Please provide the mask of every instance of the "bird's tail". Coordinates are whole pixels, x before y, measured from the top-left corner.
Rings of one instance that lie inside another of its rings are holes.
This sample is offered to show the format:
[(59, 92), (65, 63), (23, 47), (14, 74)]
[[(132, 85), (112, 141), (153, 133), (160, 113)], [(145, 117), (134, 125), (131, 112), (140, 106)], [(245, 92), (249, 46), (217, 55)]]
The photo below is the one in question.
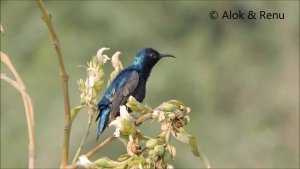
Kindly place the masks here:
[(100, 135), (101, 134), (102, 134), (107, 125), (108, 120), (109, 118), (109, 114), (110, 110), (109, 107), (106, 107), (100, 110), (100, 114), (98, 115), (97, 119), (99, 119), (98, 127), (97, 136), (97, 140)]

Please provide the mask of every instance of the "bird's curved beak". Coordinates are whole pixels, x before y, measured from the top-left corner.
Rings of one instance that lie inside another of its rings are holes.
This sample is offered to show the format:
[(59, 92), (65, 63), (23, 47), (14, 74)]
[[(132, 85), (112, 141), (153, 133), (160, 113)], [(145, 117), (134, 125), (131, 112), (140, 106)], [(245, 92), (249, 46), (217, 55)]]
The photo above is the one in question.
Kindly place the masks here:
[(171, 57), (176, 58), (176, 57), (170, 54), (160, 54), (160, 56), (159, 54), (160, 58), (167, 57)]

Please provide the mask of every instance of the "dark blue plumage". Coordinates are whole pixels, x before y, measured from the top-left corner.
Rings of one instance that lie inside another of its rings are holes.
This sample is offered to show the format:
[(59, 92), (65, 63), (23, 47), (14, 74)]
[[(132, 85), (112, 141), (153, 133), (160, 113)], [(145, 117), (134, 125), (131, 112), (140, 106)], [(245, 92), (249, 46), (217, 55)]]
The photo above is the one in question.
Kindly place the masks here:
[(136, 98), (137, 101), (142, 102), (144, 99), (146, 91), (145, 86), (146, 88), (146, 83), (149, 76), (150, 76), (151, 70), (156, 63), (163, 57), (175, 57), (168, 54), (160, 54), (155, 50), (151, 48), (144, 48), (136, 54), (133, 64), (128, 67), (118, 74), (117, 76), (110, 85), (106, 91), (103, 97), (98, 104), (99, 113), (96, 119), (96, 122), (99, 118), (97, 137), (103, 132), (107, 125), (119, 115), (119, 107), (126, 104), (127, 100), (131, 95)]

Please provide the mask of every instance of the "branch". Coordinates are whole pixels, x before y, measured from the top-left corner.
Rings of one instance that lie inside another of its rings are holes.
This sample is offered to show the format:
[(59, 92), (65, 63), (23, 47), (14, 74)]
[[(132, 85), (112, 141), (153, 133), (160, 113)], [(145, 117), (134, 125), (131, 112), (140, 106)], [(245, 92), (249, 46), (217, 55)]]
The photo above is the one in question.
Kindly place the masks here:
[(65, 113), (65, 120), (64, 135), (63, 148), (63, 152), (61, 160), (61, 164), (60, 168), (64, 168), (68, 165), (69, 145), (70, 134), (72, 122), (71, 123), (70, 105), (69, 101), (68, 82), (68, 78), (69, 78), (65, 70), (62, 55), (59, 39), (55, 31), (52, 23), (51, 16), (47, 11), (45, 6), (42, 0), (37, 0), (38, 5), (42, 14), (42, 18), (45, 22), (48, 28), (52, 38), (53, 43), (56, 53), (60, 68), (60, 75), (63, 89), (64, 97), (64, 101), (65, 107), (64, 105)]
[(137, 126), (143, 123), (143, 122), (152, 118), (152, 112), (150, 113), (145, 114), (139, 118), (135, 121), (135, 125)]
[[(102, 142), (96, 147), (90, 151), (85, 155), (87, 158), (91, 158), (94, 154), (100, 150), (105, 146), (109, 144), (109, 143), (115, 139), (114, 135), (111, 136), (107, 138), (107, 139)], [(73, 164), (67, 167), (67, 168), (72, 169), (76, 169), (78, 167), (77, 163), (73, 163)]]
[(105, 146), (111, 142), (111, 141), (115, 139), (114, 135), (113, 135), (109, 137), (101, 143), (96, 147), (86, 154), (87, 158), (89, 158), (93, 156), (96, 152), (100, 150)]
[[(100, 150), (105, 146), (111, 142), (111, 141), (115, 139), (115, 137), (113, 136), (111, 136), (102, 142), (96, 147), (87, 153), (85, 156), (88, 158), (92, 157), (96, 152)], [(77, 163), (75, 163), (78, 157), (81, 150), (82, 146), (84, 143), (87, 136), (90, 124), (91, 123), (88, 123), (87, 130), (84, 137), (83, 138), (75, 156), (73, 160), (73, 164), (67, 167), (67, 168), (74, 169), (78, 167)], [(152, 112), (150, 113), (145, 114), (135, 121), (135, 125), (137, 126), (143, 123), (143, 122), (152, 118)]]
[(34, 114), (31, 97), (26, 93), (25, 86), (22, 80), (7, 55), (1, 52), (0, 51), (1, 60), (9, 69), (15, 77), (16, 81), (8, 77), (4, 74), (1, 74), (1, 79), (7, 82), (14, 87), (21, 93), (24, 105), (26, 118), (27, 122), (28, 131), (29, 143), (29, 158), (28, 163), (29, 161), (28, 168), (33, 169), (35, 166), (35, 146), (34, 127)]

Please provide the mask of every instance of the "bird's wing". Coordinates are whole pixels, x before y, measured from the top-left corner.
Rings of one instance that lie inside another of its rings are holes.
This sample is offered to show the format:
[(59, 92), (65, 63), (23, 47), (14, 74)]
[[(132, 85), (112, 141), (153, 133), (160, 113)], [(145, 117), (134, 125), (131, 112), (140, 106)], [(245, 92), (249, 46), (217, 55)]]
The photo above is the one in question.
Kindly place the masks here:
[(131, 70), (126, 70), (122, 72), (113, 80), (113, 81), (105, 94), (105, 95), (99, 103), (98, 106), (99, 113), (97, 116), (96, 121), (99, 119), (97, 138), (104, 130), (109, 123), (118, 115), (120, 105), (124, 105), (128, 99), (130, 95), (134, 92), (137, 87), (139, 83), (139, 76), (137, 71)]
[(119, 108), (120, 106), (125, 104), (129, 97), (134, 91), (137, 87), (139, 82), (139, 75), (137, 71), (131, 71), (122, 78), (126, 78), (121, 81), (124, 83), (121, 83), (114, 88), (110, 98), (110, 104), (111, 110), (110, 108), (109, 122), (110, 122), (115, 119), (115, 117), (119, 115)]

